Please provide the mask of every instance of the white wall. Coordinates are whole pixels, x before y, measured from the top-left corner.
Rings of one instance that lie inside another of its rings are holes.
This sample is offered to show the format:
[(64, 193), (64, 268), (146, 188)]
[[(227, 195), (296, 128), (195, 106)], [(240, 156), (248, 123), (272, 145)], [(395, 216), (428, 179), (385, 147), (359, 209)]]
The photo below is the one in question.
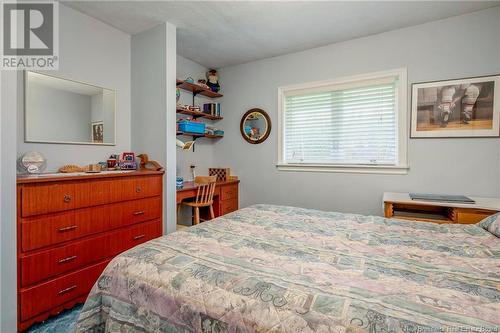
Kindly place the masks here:
[(147, 153), (150, 159), (158, 161), (166, 170), (164, 181), (164, 229), (165, 234), (176, 230), (175, 188), (175, 168), (176, 164), (175, 143), (175, 86), (176, 64), (176, 27), (166, 23), (132, 36), (131, 68), (132, 96), (132, 150)]
[[(214, 157), (217, 162), (231, 167), (233, 172), (240, 176), (241, 207), (256, 203), (270, 203), (291, 205), (336, 211), (370, 214), (382, 214), (382, 195), (384, 191), (415, 191), (445, 193), (459, 193), (481, 196), (500, 196), (500, 138), (462, 139), (410, 139), (408, 148), (410, 169), (407, 175), (353, 174), (339, 173), (314, 173), (279, 171), (275, 169), (277, 144), (277, 88), (283, 85), (328, 79), (404, 67), (408, 67), (408, 83), (495, 74), (500, 74), (500, 7), (421, 25), (287, 55), (220, 69), (221, 86), (224, 91), (223, 105), (226, 110), (222, 124), (226, 137), (214, 146)], [(239, 133), (239, 122), (243, 113), (253, 107), (261, 107), (269, 113), (273, 124), (272, 134), (264, 144), (252, 145), (245, 142)]]
[(16, 258), (16, 164), (16, 146), (15, 141), (17, 128), (16, 127), (17, 115), (16, 108), (18, 101), (18, 77), (16, 72), (12, 71), (0, 71), (0, 87), (0, 106), (1, 110), (0, 117), (0, 218), (0, 294), (0, 312), (1, 316), (0, 327), (0, 332), (16, 332), (17, 314), (17, 281)]
[(166, 85), (164, 73), (165, 69), (165, 29), (162, 24), (152, 29), (132, 36), (131, 70), (132, 106), (132, 146), (135, 151), (147, 153), (150, 159), (155, 160), (164, 166), (166, 165), (166, 151), (165, 146), (166, 134), (166, 102), (165, 93)]
[[(112, 154), (130, 150), (131, 141), (130, 130), (130, 36), (99, 21), (60, 4), (59, 11), (60, 18), (59, 27), (60, 62), (58, 71), (51, 71), (46, 73), (53, 75), (116, 90), (116, 146), (102, 146), (28, 143), (24, 143), (24, 130), (22, 97), (19, 102), (19, 110), (17, 138), (18, 146), (18, 156), (28, 151), (40, 151), (47, 159), (47, 171), (55, 171), (64, 164), (71, 164), (84, 165), (106, 160)], [(23, 82), (22, 78), (18, 80), (19, 89), (23, 90)]]

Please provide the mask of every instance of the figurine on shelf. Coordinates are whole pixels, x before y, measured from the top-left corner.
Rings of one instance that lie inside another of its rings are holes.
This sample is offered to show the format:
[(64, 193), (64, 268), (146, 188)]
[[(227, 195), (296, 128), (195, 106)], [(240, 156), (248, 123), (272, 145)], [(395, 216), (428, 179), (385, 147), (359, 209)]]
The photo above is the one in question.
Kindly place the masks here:
[(214, 69), (210, 69), (207, 73), (207, 84), (210, 88), (210, 90), (214, 92), (218, 92), (220, 89), (220, 84), (219, 86), (217, 71)]

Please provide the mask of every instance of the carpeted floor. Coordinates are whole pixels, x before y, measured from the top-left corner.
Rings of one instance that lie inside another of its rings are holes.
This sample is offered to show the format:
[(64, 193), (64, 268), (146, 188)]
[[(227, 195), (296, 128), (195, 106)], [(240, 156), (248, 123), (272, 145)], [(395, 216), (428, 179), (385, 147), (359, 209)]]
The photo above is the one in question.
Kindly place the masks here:
[(41, 323), (35, 324), (26, 332), (31, 333), (73, 333), (75, 326), (76, 321), (83, 305), (78, 305), (78, 306), (60, 313), (58, 316), (52, 317)]

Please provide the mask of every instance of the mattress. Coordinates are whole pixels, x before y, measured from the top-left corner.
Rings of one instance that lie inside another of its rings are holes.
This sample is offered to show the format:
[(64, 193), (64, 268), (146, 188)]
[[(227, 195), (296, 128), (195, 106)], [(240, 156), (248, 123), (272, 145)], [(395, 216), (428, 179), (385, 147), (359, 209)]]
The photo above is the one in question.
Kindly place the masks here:
[(500, 325), (500, 239), (475, 225), (440, 224), (391, 220), (380, 217), (346, 214), (272, 205), (254, 205), (205, 223), (144, 243), (114, 258), (95, 284), (82, 310), (77, 323), (76, 332), (371, 332), (498, 332)]

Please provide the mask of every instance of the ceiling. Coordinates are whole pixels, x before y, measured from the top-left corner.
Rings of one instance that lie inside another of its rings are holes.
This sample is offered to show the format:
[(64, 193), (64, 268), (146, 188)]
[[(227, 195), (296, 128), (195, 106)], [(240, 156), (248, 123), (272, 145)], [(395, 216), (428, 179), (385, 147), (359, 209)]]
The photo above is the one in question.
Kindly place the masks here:
[(218, 68), (280, 55), (374, 34), (467, 13), (500, 5), (500, 1), (399, 1), (395, 2), (353, 1), (260, 1), (254, 2), (226, 1), (62, 1), (67, 5), (130, 34), (135, 34), (155, 26), (164, 21), (175, 24), (178, 30), (177, 41), (178, 54), (208, 67)]

